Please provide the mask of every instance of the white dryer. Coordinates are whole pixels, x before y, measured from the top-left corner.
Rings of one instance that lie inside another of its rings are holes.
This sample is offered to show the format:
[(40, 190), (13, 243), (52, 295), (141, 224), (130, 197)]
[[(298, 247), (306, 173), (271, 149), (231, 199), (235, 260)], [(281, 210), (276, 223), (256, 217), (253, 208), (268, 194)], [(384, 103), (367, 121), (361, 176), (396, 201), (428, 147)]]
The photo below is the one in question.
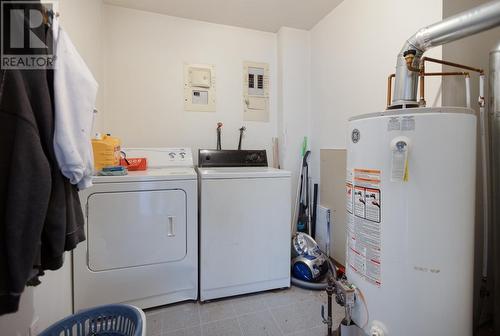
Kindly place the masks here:
[(186, 300), (196, 300), (198, 291), (198, 244), (197, 201), (197, 176), (193, 167), (192, 152), (187, 149), (153, 148), (138, 148), (125, 150), (128, 157), (147, 157), (149, 170), (132, 172), (125, 176), (96, 176), (93, 180), (94, 186), (81, 192), (80, 196), (85, 216), (86, 241), (78, 246), (73, 253), (73, 278), (74, 310), (110, 303), (127, 303), (146, 308)]

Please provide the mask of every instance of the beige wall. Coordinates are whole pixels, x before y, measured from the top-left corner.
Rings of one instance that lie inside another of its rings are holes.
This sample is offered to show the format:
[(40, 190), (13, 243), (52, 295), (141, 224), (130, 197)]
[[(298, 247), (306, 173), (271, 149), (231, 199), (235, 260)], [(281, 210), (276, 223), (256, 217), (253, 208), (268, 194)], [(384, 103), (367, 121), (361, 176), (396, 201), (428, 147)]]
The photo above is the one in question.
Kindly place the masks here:
[[(391, 0), (368, 1), (364, 0), (345, 0), (311, 30), (311, 124), (314, 178), (319, 179), (319, 150), (327, 148), (345, 148), (347, 121), (352, 116), (385, 110), (386, 104), (387, 76), (395, 71), (396, 58), (405, 41), (421, 27), (442, 20), (442, 0), (422, 0), (417, 3), (411, 1)], [(429, 106), (440, 105), (440, 80), (432, 79), (426, 83)], [(441, 58), (441, 47), (431, 49), (427, 56)], [(416, 11), (426, 15), (411, 15)], [(432, 71), (441, 69), (435, 66)]]
[[(447, 45), (443, 46), (443, 59), (452, 61), (484, 69), (488, 75), (489, 52), (500, 38), (500, 28), (492, 30), (454, 42)], [(474, 313), (474, 321), (476, 326), (480, 321), (479, 313), (480, 307), (479, 291), (481, 286), (481, 275), (483, 259), (483, 235), (484, 231), (483, 226), (483, 208), (485, 204), (483, 197), (482, 178), (483, 180), (482, 167), (482, 158), (480, 150), (480, 143), (478, 137), (478, 158), (477, 162), (476, 219), (475, 242), (476, 249), (475, 258), (475, 278)], [(448, 77), (443, 80), (443, 105), (454, 106), (465, 106), (465, 86), (463, 78), (458, 78)], [(448, 17), (486, 2), (486, 0), (444, 0), (443, 5), (443, 16)], [(479, 83), (477, 74), (472, 74), (471, 81), (471, 101), (474, 108), (478, 114), (479, 108), (476, 102), (479, 94)], [(488, 267), (490, 276), (494, 266), (494, 260), (490, 258)], [(492, 302), (487, 303), (486, 316), (491, 308)], [(488, 289), (492, 289), (491, 275), (488, 284)], [(498, 331), (500, 334), (500, 316), (497, 317), (498, 323)], [(490, 245), (489, 253), (491, 254), (491, 245)]]
[(292, 198), (295, 203), (302, 159), (301, 152), (303, 138), (310, 135), (309, 87), (310, 59), (309, 31), (295, 29), (284, 27), (279, 30), (277, 35), (278, 43), (278, 132), (280, 151), (280, 168), (292, 171)]
[(60, 10), (60, 20), (63, 27), (67, 32), (78, 51), (92, 72), (99, 85), (97, 97), (96, 106), (99, 112), (96, 117), (94, 128), (101, 129), (103, 118), (104, 96), (103, 73), (103, 47), (102, 43), (103, 39), (103, 21), (102, 0), (59, 0)]
[(72, 310), (71, 268), (71, 259), (69, 254), (66, 254), (65, 263), (63, 267), (56, 271), (47, 271), (45, 275), (41, 278), (42, 284), (36, 287), (26, 287), (22, 295), (18, 312), (11, 314), (0, 316), (0, 334), (8, 336), (30, 336), (29, 331), (31, 324), (38, 329), (32, 329), (40, 332), (53, 323), (71, 314)]
[[(191, 147), (195, 152), (200, 148), (214, 148), (216, 144), (216, 122), (224, 122), (222, 145), (224, 149), (236, 149), (238, 141), (239, 129), (244, 124), (247, 128), (242, 148), (264, 148), (268, 150), (268, 157), (272, 158), (272, 138), (277, 136), (277, 39), (275, 34), (185, 19), (113, 6), (104, 5), (105, 22), (104, 37), (105, 52), (104, 57), (104, 122), (101, 131), (110, 132), (122, 139), (124, 146), (150, 146)], [(270, 122), (243, 122), (242, 74), (244, 61), (267, 62), (270, 67)], [(184, 112), (184, 85), (183, 70), (184, 63), (215, 64), (216, 80), (216, 112)]]

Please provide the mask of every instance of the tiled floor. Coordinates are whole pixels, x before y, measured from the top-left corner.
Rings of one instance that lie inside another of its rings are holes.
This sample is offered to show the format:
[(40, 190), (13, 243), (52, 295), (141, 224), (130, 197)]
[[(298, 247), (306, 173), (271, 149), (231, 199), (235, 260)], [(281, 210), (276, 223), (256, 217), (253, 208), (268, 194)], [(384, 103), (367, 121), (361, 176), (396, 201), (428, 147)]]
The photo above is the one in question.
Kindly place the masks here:
[[(286, 290), (277, 290), (255, 294), (219, 300), (201, 304), (193, 302), (175, 304), (145, 311), (147, 313), (147, 336), (279, 336), (283, 335), (304, 336), (321, 336), (326, 335), (326, 327), (322, 322), (320, 313), (322, 304), (326, 305), (326, 292), (309, 291), (294, 287)], [(343, 308), (334, 303), (334, 313), (335, 325), (339, 324), (344, 314)]]

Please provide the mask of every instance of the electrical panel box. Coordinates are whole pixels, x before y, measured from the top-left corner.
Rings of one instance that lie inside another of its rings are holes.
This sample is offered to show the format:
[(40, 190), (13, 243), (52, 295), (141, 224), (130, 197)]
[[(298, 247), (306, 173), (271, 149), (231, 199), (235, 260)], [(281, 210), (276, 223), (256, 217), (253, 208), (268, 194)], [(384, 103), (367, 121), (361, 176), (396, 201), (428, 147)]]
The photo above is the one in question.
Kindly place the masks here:
[(260, 121), (269, 122), (269, 65), (266, 63), (244, 62), (243, 69), (243, 86), (244, 116), (244, 120), (249, 121)]
[(184, 105), (186, 111), (213, 112), (215, 111), (216, 104), (215, 77), (215, 68), (213, 65), (195, 64), (186, 64), (184, 68)]

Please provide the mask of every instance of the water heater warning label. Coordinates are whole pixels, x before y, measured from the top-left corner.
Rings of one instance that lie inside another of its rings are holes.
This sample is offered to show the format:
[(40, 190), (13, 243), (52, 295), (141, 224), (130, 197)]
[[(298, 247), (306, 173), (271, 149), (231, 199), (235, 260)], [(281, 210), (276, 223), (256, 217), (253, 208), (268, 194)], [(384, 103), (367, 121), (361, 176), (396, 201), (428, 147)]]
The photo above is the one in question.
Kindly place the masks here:
[(365, 218), (372, 221), (380, 223), (380, 189), (373, 189), (365, 188), (365, 203), (366, 207), (365, 214)]
[(364, 217), (365, 215), (365, 188), (359, 187), (354, 187), (354, 214), (359, 217)]
[[(380, 258), (381, 248), (381, 213), (382, 205), (380, 184), (381, 182), (381, 174), (380, 170), (370, 169), (354, 169), (353, 180), (346, 183), (348, 219), (348, 243), (347, 260), (350, 268), (361, 275), (368, 281), (378, 286), (381, 286), (381, 262)], [(349, 190), (352, 194), (349, 202)]]
[(387, 124), (387, 131), (414, 131), (415, 129), (415, 120), (414, 116), (404, 116), (402, 117), (396, 116), (389, 118)]

